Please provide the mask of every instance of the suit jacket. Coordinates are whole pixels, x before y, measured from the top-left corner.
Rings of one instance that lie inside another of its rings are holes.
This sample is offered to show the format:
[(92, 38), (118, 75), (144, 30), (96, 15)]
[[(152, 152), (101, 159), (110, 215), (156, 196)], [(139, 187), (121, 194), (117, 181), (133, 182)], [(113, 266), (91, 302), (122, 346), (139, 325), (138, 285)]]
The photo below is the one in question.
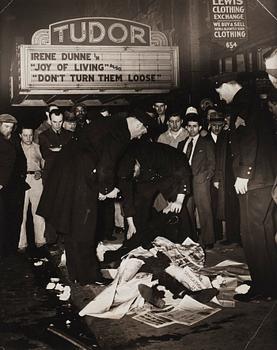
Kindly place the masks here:
[(152, 117), (155, 121), (155, 125), (156, 124), (153, 128), (151, 138), (154, 140), (152, 141), (157, 141), (158, 137), (162, 134), (168, 130), (168, 126), (167, 123), (168, 119), (166, 115), (164, 122), (162, 122), (162, 123), (158, 121), (159, 118), (157, 113), (155, 112)]
[[(206, 137), (202, 137), (200, 135), (195, 146), (192, 158), (191, 167), (192, 170), (193, 180), (196, 183), (202, 183), (209, 180), (213, 177), (215, 170), (215, 156), (214, 143)], [(186, 142), (188, 138), (187, 139), (179, 143), (177, 147), (182, 153)]]

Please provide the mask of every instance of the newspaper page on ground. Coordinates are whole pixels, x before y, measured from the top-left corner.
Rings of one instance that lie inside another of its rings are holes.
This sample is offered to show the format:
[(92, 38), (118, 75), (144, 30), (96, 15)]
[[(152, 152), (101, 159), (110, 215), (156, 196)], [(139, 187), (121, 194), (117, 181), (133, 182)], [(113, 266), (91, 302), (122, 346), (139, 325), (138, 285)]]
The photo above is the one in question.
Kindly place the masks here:
[(180, 301), (178, 305), (161, 310), (157, 309), (140, 313), (133, 317), (136, 320), (157, 328), (158, 328), (170, 325), (174, 323), (178, 323), (190, 326), (216, 313), (222, 309), (218, 308), (213, 308), (204, 304), (198, 302), (192, 298), (187, 295)]

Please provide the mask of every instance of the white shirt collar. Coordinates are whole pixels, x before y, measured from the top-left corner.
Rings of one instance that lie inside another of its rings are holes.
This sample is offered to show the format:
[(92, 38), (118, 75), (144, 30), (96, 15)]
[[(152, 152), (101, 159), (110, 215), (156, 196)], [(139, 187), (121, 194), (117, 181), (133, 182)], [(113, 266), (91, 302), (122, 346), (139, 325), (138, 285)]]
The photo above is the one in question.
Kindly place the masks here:
[(211, 131), (211, 135), (215, 143), (217, 142), (217, 138), (218, 136), (212, 132)]

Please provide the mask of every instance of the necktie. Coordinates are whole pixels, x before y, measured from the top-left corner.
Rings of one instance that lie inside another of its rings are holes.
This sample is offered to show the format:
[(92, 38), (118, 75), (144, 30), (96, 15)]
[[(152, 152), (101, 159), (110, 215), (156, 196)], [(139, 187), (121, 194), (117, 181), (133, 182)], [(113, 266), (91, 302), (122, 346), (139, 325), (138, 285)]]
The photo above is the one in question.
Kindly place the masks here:
[(189, 161), (192, 152), (193, 144), (193, 138), (191, 138), (191, 139), (187, 146), (186, 153), (187, 158)]

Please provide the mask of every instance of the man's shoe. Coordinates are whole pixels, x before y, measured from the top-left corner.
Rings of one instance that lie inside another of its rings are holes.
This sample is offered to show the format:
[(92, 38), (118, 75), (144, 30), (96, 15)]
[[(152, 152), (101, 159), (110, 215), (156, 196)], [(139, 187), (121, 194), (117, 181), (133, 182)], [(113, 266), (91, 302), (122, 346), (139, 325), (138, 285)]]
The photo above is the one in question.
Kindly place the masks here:
[(264, 296), (253, 288), (250, 288), (247, 293), (243, 294), (235, 294), (233, 297), (234, 300), (241, 302), (248, 302), (262, 300), (266, 300), (266, 297)]
[(158, 308), (162, 308), (165, 306), (165, 302), (158, 294), (162, 293), (156, 290), (155, 292), (151, 287), (143, 284), (139, 284), (138, 287), (138, 289), (141, 295), (145, 300), (147, 302), (157, 307)]

